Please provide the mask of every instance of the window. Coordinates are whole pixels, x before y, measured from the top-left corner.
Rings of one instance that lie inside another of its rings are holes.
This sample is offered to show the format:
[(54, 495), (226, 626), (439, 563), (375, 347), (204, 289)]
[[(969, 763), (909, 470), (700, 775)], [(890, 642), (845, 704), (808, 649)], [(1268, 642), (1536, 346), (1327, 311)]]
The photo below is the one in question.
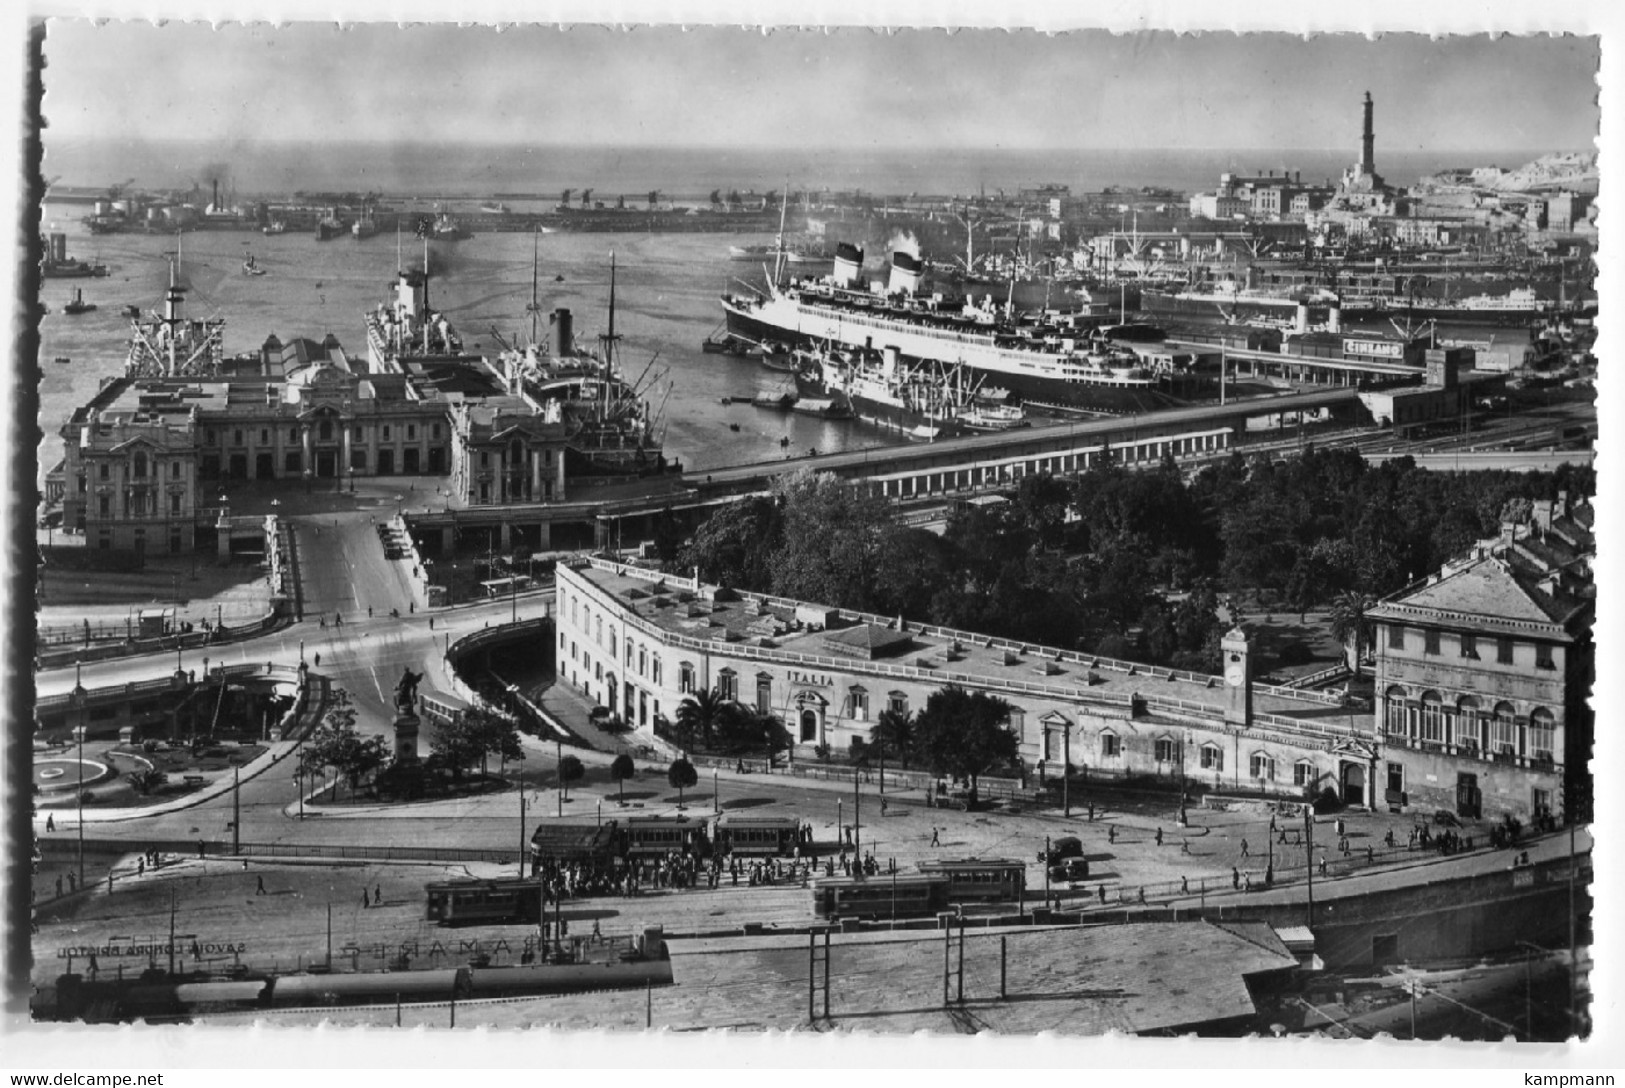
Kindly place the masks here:
[(1438, 655), (1440, 652), (1440, 635), (1438, 629), (1426, 629), (1424, 632), (1424, 653), (1428, 655)]
[(437, 439), (441, 437), (441, 428), (439, 423), (435, 423), (432, 425), (431, 434), (432, 438)]
[(1403, 649), (1405, 644), (1404, 633), (1404, 628), (1402, 624), (1395, 623), (1388, 625), (1388, 648), (1393, 649)]
[(1276, 761), (1273, 757), (1265, 753), (1254, 753), (1250, 758), (1250, 778), (1261, 780), (1273, 780), (1275, 776)]
[(354, 426), (352, 432), (352, 440), (358, 443), (364, 441), (364, 432), (362, 426)]
[(1553, 758), (1555, 731), (1555, 721), (1552, 712), (1544, 708), (1537, 708), (1531, 713), (1528, 726), (1526, 752), (1532, 760), (1551, 762)]
[(289, 442), (300, 442), (300, 437), (299, 430), (296, 426), (289, 429)]
[(869, 716), (869, 700), (867, 690), (860, 686), (852, 686), (849, 691), (850, 716), (858, 720), (867, 720)]
[(1100, 733), (1101, 754), (1102, 758), (1115, 758), (1121, 755), (1120, 741), (1117, 735), (1108, 731)]
[(1299, 760), (1294, 765), (1294, 786), (1302, 788), (1312, 786), (1318, 777), (1314, 764), (1307, 761)]
[(332, 436), (332, 423), (328, 420), (323, 420), (319, 426), (319, 438), (322, 440), (331, 440)]
[(1475, 635), (1468, 633), (1463, 633), (1459, 636), (1460, 648), (1460, 656), (1464, 658), (1478, 659), (1478, 655)]
[(1011, 707), (1005, 723), (1007, 728), (1017, 739), (1019, 744), (1024, 737), (1024, 727), (1025, 711), (1020, 708)]
[(205, 444), (212, 446), (217, 444), (217, 433), (212, 430), (206, 430), (204, 434)]
[(1507, 637), (1499, 637), (1497, 641), (1497, 664), (1510, 665), (1514, 663), (1514, 640)]
[(1431, 690), (1423, 694), (1421, 702), (1420, 731), (1420, 740), (1430, 743), (1443, 743), (1445, 739), (1442, 709), (1442, 701), (1439, 693)]
[(566, 647), (567, 643), (565, 634), (561, 631), (559, 635), (560, 643), (559, 642), (560, 648), (562, 650)]
[(723, 702), (736, 702), (738, 698), (738, 682), (737, 675), (730, 669), (725, 668), (718, 673), (717, 689), (719, 697)]
[(893, 691), (888, 694), (888, 710), (900, 715), (905, 715), (909, 713), (908, 698), (905, 692)]
[(648, 661), (646, 648), (640, 645), (637, 654), (637, 670), (640, 676), (647, 674), (647, 665)]
[(416, 436), (416, 429), (415, 425), (408, 425), (407, 430), (407, 440), (415, 440)]
[(104, 495), (100, 495), (98, 502), (98, 511), (100, 516), (104, 518), (111, 516), (111, 509), (110, 496)]
[(138, 479), (143, 479), (147, 477), (148, 473), (148, 460), (146, 454), (142, 452), (138, 452), (133, 456), (132, 467), (132, 475)]
[(1406, 709), (1406, 694), (1403, 688), (1395, 686), (1389, 688), (1384, 698), (1384, 714), (1385, 732), (1391, 737), (1404, 737), (1408, 735), (1408, 726)]
[(269, 429), (261, 428), (259, 440), (260, 444), (269, 444), (270, 440)]
[(604, 675), (601, 661), (594, 666), (594, 674), (596, 679), (601, 682)]
[(772, 709), (772, 678), (770, 674), (757, 674), (756, 683), (756, 710), (763, 715), (770, 714)]
[(233, 444), (239, 446), (243, 445), (243, 431), (237, 428), (234, 432)]
[(658, 686), (662, 683), (662, 675), (663, 671), (661, 658), (657, 655), (651, 659), (651, 678), (654, 684)]
[(686, 662), (681, 662), (679, 668), (679, 692), (683, 694), (692, 694), (695, 690), (695, 670), (693, 664)]
[(108, 463), (104, 462), (99, 465), (99, 480), (110, 480), (110, 467)]
[(1544, 643), (1536, 643), (1536, 668), (1550, 670), (1555, 669), (1555, 663), (1552, 646)]
[(1218, 771), (1222, 771), (1224, 764), (1224, 756), (1222, 748), (1212, 742), (1203, 745), (1200, 751), (1200, 765), (1202, 769)]
[(181, 513), (182, 495), (178, 493), (173, 493), (169, 496), (170, 500), (170, 511), (171, 516), (179, 516)]
[(1497, 703), (1490, 725), (1490, 752), (1497, 754), (1515, 754), (1517, 745), (1517, 728), (1514, 709), (1508, 702)]
[(1396, 762), (1386, 762), (1387, 791), (1392, 794), (1399, 794), (1404, 792), (1404, 764)]
[(1171, 763), (1176, 761), (1176, 741), (1166, 738), (1155, 740), (1154, 751), (1155, 761), (1159, 763)]
[(482, 469), (489, 468), (490, 460), (489, 452), (482, 451), (480, 455), (480, 466)]
[(171, 473), (170, 474), (172, 479), (179, 479), (181, 476), (181, 463), (178, 461), (172, 461), (170, 464)]
[(391, 436), (391, 429), (389, 425), (384, 425), (382, 429), (382, 438), (386, 441), (390, 440)]
[(1471, 696), (1463, 696), (1457, 703), (1453, 743), (1471, 752), (1479, 748), (1481, 741), (1482, 722), (1478, 700)]

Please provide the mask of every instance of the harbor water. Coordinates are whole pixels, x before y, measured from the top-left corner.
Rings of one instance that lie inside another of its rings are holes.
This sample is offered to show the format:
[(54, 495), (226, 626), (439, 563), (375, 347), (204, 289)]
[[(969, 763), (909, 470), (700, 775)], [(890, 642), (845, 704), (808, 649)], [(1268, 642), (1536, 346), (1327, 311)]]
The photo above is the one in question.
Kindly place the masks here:
[[(738, 278), (763, 283), (761, 266), (729, 260), (728, 246), (771, 242), (769, 235), (558, 233), (539, 236), (539, 335), (547, 336), (546, 314), (561, 307), (572, 310), (578, 341), (589, 343), (607, 328), (611, 251), (616, 257), (616, 326), (622, 370), (629, 381), (638, 382), (664, 430), (666, 455), (693, 470), (823, 452), (836, 452), (894, 444), (898, 438), (853, 421), (832, 421), (754, 408), (748, 402), (759, 393), (793, 391), (793, 376), (768, 370), (755, 361), (702, 353), (701, 342), (722, 323), (718, 296)], [(194, 319), (224, 317), (226, 353), (254, 352), (273, 334), (283, 341), (334, 335), (351, 358), (366, 357), (363, 313), (385, 300), (398, 265), (395, 235), (317, 242), (307, 233), (264, 236), (257, 231), (209, 231), (180, 235), (180, 278), (188, 288), (185, 313)], [(46, 205), (44, 228), (67, 232), (69, 254), (110, 266), (106, 279), (43, 281), (41, 300), (50, 310), (41, 323), (41, 429), (39, 480), (63, 455), (59, 428), (108, 379), (122, 373), (129, 326), (125, 306), (160, 307), (177, 236), (152, 234), (91, 235), (79, 221), (82, 207)], [(453, 321), (469, 349), (491, 354), (501, 350), (498, 340), (529, 342), (533, 239), (528, 233), (490, 233), (453, 243), (431, 242), (430, 304)], [(409, 236), (400, 242), (405, 265), (421, 267), (423, 242)], [(77, 287), (98, 309), (73, 316), (62, 311)], [(250, 253), (266, 275), (246, 276), (242, 266)]]

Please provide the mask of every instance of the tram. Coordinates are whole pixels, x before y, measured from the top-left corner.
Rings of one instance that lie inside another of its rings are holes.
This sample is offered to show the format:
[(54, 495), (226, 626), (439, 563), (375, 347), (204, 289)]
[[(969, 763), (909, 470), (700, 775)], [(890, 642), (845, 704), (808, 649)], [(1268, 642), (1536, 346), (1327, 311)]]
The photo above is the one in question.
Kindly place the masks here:
[(972, 859), (963, 859), (922, 861), (918, 866), (921, 872), (945, 878), (948, 886), (947, 897), (950, 903), (994, 903), (1021, 902), (1025, 888), (1026, 866), (1023, 862), (1006, 859)]
[(707, 821), (683, 816), (650, 816), (646, 817), (631, 817), (617, 830), (621, 841), (621, 855), (629, 860), (661, 856), (672, 853), (708, 857), (712, 849), (706, 828)]
[(813, 914), (820, 919), (857, 919), (878, 920), (929, 915), (948, 909), (947, 880), (936, 874), (910, 873), (906, 874), (880, 874), (874, 877), (846, 876), (819, 878), (812, 883)]
[(503, 880), (468, 880), (431, 883), (427, 885), (427, 920), (443, 926), (474, 924), (535, 924), (541, 917), (543, 900), (542, 883), (536, 880), (507, 879)]
[(750, 816), (729, 813), (721, 816), (716, 822), (715, 846), (717, 853), (741, 856), (787, 857), (793, 854), (797, 846), (806, 842), (806, 834), (800, 820), (796, 817)]

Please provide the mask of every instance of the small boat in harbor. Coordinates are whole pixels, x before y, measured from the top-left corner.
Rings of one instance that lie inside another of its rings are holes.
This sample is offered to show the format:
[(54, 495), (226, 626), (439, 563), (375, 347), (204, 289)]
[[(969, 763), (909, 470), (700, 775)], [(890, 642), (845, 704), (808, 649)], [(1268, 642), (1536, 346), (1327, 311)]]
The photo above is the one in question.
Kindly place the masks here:
[(282, 234), (286, 232), (286, 223), (279, 219), (272, 221), (261, 228), (261, 234), (269, 236)]
[(63, 306), (63, 312), (72, 315), (87, 313), (97, 309), (96, 304), (84, 301), (81, 289), (75, 289), (74, 298)]

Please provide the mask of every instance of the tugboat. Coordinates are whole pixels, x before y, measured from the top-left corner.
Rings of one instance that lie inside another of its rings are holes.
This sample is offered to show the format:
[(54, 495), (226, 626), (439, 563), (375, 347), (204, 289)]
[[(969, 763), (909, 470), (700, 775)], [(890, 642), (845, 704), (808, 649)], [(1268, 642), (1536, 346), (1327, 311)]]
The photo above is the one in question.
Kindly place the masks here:
[(84, 301), (81, 290), (76, 288), (73, 300), (63, 305), (63, 312), (72, 315), (87, 313), (97, 309), (96, 304)]
[(286, 230), (286, 224), (283, 220), (278, 219), (272, 221), (261, 228), (261, 233), (268, 236), (284, 234)]

